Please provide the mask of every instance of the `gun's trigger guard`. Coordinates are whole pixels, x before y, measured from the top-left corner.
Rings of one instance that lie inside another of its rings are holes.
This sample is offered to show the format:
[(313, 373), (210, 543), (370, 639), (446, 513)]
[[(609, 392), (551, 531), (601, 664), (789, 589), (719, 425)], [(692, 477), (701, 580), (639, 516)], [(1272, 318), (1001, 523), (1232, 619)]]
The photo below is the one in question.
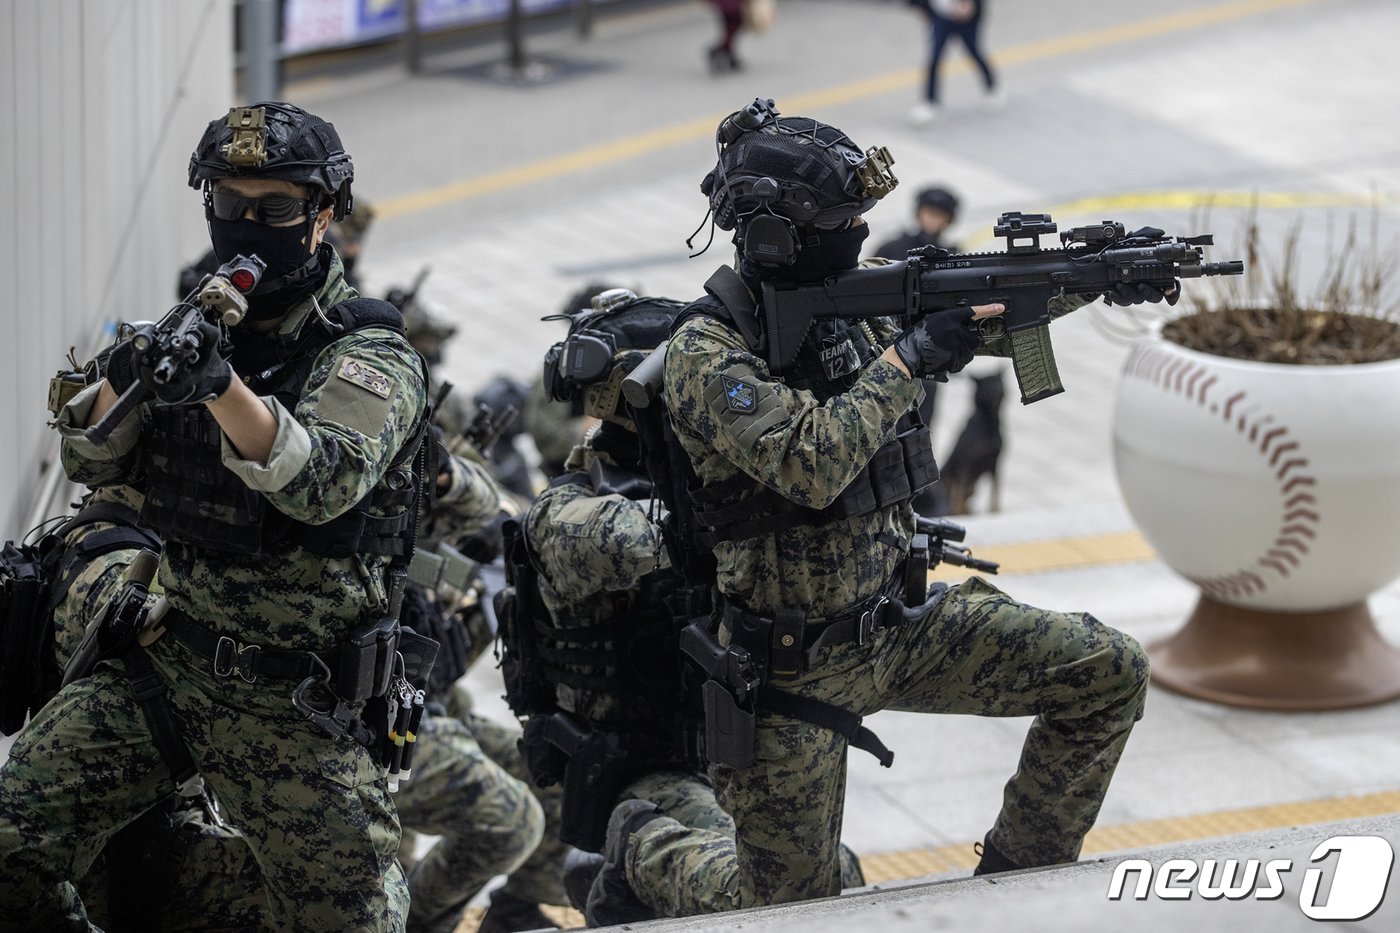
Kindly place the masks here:
[(974, 322), (977, 332), (984, 342), (1006, 336), (1005, 322), (1001, 316), (978, 319)]

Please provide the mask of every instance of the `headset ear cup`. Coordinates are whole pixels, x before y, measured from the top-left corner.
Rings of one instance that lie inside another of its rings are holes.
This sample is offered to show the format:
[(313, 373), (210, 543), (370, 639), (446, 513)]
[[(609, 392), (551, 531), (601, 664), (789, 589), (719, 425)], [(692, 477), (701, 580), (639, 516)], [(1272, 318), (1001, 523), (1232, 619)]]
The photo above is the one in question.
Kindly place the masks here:
[(752, 217), (747, 223), (743, 239), (743, 250), (746, 257), (759, 264), (773, 266), (786, 266), (794, 263), (799, 247), (796, 230), (792, 223), (786, 219), (772, 214), (763, 214)]
[(550, 347), (545, 356), (543, 364), (543, 384), (550, 399), (559, 402), (567, 402), (572, 400), (572, 394), (569, 381), (563, 378), (559, 369), (559, 364), (563, 349), (563, 342), (557, 342)]

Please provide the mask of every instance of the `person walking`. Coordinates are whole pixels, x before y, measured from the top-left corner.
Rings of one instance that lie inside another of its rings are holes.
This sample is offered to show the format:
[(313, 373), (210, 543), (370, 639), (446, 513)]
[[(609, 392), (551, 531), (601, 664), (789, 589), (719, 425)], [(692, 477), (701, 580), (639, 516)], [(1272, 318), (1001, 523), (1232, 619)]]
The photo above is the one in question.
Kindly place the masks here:
[(931, 40), (931, 50), (924, 99), (909, 112), (909, 121), (916, 126), (924, 126), (939, 118), (942, 113), (938, 88), (938, 73), (944, 49), (949, 39), (955, 36), (960, 39), (981, 73), (989, 105), (1000, 106), (1005, 100), (1004, 90), (1000, 87), (995, 73), (980, 48), (980, 32), (985, 5), (984, 0), (910, 0), (911, 4), (923, 10), (929, 19)]

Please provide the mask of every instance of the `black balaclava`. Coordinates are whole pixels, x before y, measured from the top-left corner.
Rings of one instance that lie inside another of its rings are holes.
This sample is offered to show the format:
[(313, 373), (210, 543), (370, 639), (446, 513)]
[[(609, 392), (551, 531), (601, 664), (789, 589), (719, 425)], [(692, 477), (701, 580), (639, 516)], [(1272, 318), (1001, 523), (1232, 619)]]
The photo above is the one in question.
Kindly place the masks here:
[(770, 275), (796, 282), (807, 282), (816, 281), (831, 273), (855, 268), (858, 264), (863, 242), (868, 237), (870, 228), (866, 223), (840, 230), (804, 230), (799, 233), (800, 248), (792, 265), (771, 268)]
[(327, 269), (317, 250), (311, 252), (308, 245), (313, 234), (316, 214), (312, 212), (305, 224), (283, 227), (272, 226), (248, 219), (224, 220), (210, 216), (208, 222), (214, 252), (222, 264), (239, 255), (257, 255), (267, 266), (259, 285), (250, 293), (248, 319), (255, 321), (271, 320), (283, 315), (293, 306), (315, 291), (324, 280)]

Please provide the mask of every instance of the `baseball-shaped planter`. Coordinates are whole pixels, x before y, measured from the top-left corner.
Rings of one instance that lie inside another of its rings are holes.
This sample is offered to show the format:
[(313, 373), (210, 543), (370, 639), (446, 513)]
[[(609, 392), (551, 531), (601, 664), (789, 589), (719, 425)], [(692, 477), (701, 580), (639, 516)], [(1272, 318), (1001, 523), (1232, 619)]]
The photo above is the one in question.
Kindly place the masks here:
[[(1323, 708), (1357, 705), (1400, 696), (1400, 654), (1379, 638), (1364, 601), (1400, 574), (1400, 362), (1318, 366), (1251, 362), (1192, 351), (1164, 339), (1160, 326), (1128, 356), (1120, 381), (1114, 418), (1114, 452), (1118, 479), (1130, 513), (1165, 563), (1200, 587), (1202, 602), (1182, 633), (1154, 647), (1154, 677), (1171, 688), (1225, 702), (1281, 708)], [(1364, 671), (1338, 671), (1360, 663)]]

